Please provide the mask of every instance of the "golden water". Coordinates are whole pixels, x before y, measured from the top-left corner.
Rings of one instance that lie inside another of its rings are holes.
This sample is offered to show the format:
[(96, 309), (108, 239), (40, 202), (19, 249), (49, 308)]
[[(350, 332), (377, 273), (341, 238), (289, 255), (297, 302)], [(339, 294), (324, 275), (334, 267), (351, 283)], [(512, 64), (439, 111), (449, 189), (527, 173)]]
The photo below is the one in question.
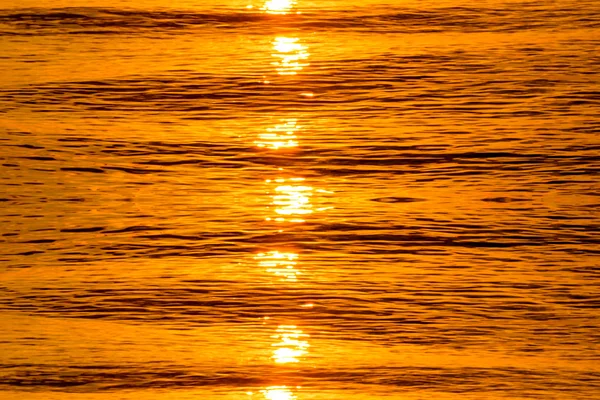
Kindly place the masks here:
[(599, 273), (600, 71), (600, 4), (595, 1), (387, 1), (223, 0), (168, 2), (163, 0), (34, 2), (7, 0), (0, 8), (0, 399), (265, 399), (269, 400), (350, 399), (594, 399), (600, 397)]

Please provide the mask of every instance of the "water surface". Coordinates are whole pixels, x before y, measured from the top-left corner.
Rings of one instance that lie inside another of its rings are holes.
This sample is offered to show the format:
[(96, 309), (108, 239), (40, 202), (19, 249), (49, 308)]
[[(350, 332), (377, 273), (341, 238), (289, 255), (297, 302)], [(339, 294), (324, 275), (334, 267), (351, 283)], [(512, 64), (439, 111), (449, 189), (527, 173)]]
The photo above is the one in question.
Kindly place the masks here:
[(297, 399), (592, 399), (600, 397), (599, 273), (600, 71), (600, 5), (595, 1), (354, 1), (182, 1), (174, 5), (163, 0), (34, 2), (7, 0), (0, 10), (0, 262), (0, 397), (8, 399)]

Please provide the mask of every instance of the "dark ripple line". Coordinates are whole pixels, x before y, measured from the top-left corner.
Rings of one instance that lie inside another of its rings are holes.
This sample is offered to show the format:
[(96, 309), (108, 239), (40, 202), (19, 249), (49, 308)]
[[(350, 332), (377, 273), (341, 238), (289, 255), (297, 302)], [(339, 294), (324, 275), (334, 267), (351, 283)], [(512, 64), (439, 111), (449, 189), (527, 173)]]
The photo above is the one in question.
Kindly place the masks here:
[[(451, 30), (507, 31), (560, 26), (595, 27), (600, 26), (600, 18), (585, 8), (560, 8), (556, 6), (536, 7), (522, 7), (516, 8), (505, 7), (498, 9), (468, 7), (448, 7), (432, 10), (414, 10), (406, 9), (394, 10), (373, 8), (330, 12), (322, 10), (316, 11), (308, 9), (299, 15), (274, 15), (252, 12), (240, 12), (236, 11), (203, 13), (180, 11), (150, 11), (104, 8), (25, 9), (17, 12), (7, 11), (0, 13), (0, 22), (14, 29), (4, 33), (10, 35), (20, 34), (31, 35), (31, 29), (37, 29), (36, 34), (53, 34), (47, 30), (80, 34), (114, 34), (143, 29), (160, 30), (164, 33), (171, 31), (207, 26), (219, 29), (246, 28), (258, 24), (283, 26), (307, 29), (352, 29), (356, 31), (401, 32), (435, 32)], [(587, 7), (595, 7), (590, 2)]]

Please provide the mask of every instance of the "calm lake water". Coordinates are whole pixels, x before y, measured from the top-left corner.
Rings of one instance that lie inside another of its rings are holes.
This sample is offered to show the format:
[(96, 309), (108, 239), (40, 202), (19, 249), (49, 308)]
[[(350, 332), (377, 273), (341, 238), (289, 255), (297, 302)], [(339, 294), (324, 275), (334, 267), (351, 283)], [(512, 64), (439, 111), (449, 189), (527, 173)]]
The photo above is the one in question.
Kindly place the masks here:
[(600, 4), (597, 0), (517, 1), (286, 0), (116, 1), (103, 0), (3, 1), (0, 10), (0, 392), (2, 400), (143, 400), (240, 399), (244, 400), (599, 399), (600, 393)]

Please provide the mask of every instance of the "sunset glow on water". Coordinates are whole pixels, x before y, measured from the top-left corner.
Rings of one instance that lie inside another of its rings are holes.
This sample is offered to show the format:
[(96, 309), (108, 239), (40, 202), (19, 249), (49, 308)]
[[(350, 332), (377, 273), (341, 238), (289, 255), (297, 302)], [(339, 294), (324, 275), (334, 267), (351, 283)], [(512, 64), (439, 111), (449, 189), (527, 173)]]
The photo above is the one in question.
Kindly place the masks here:
[(266, 12), (272, 14), (287, 14), (291, 10), (295, 3), (295, 0), (267, 0), (262, 8)]
[(348, 400), (500, 400), (504, 399), (589, 400), (600, 398), (600, 350), (598, 341), (600, 144), (599, 94), (600, 2), (588, 0), (527, 1), (219, 0), (167, 2), (163, 0), (57, 0), (49, 3), (9, 0), (0, 5), (0, 343), (0, 399), (5, 400)]

